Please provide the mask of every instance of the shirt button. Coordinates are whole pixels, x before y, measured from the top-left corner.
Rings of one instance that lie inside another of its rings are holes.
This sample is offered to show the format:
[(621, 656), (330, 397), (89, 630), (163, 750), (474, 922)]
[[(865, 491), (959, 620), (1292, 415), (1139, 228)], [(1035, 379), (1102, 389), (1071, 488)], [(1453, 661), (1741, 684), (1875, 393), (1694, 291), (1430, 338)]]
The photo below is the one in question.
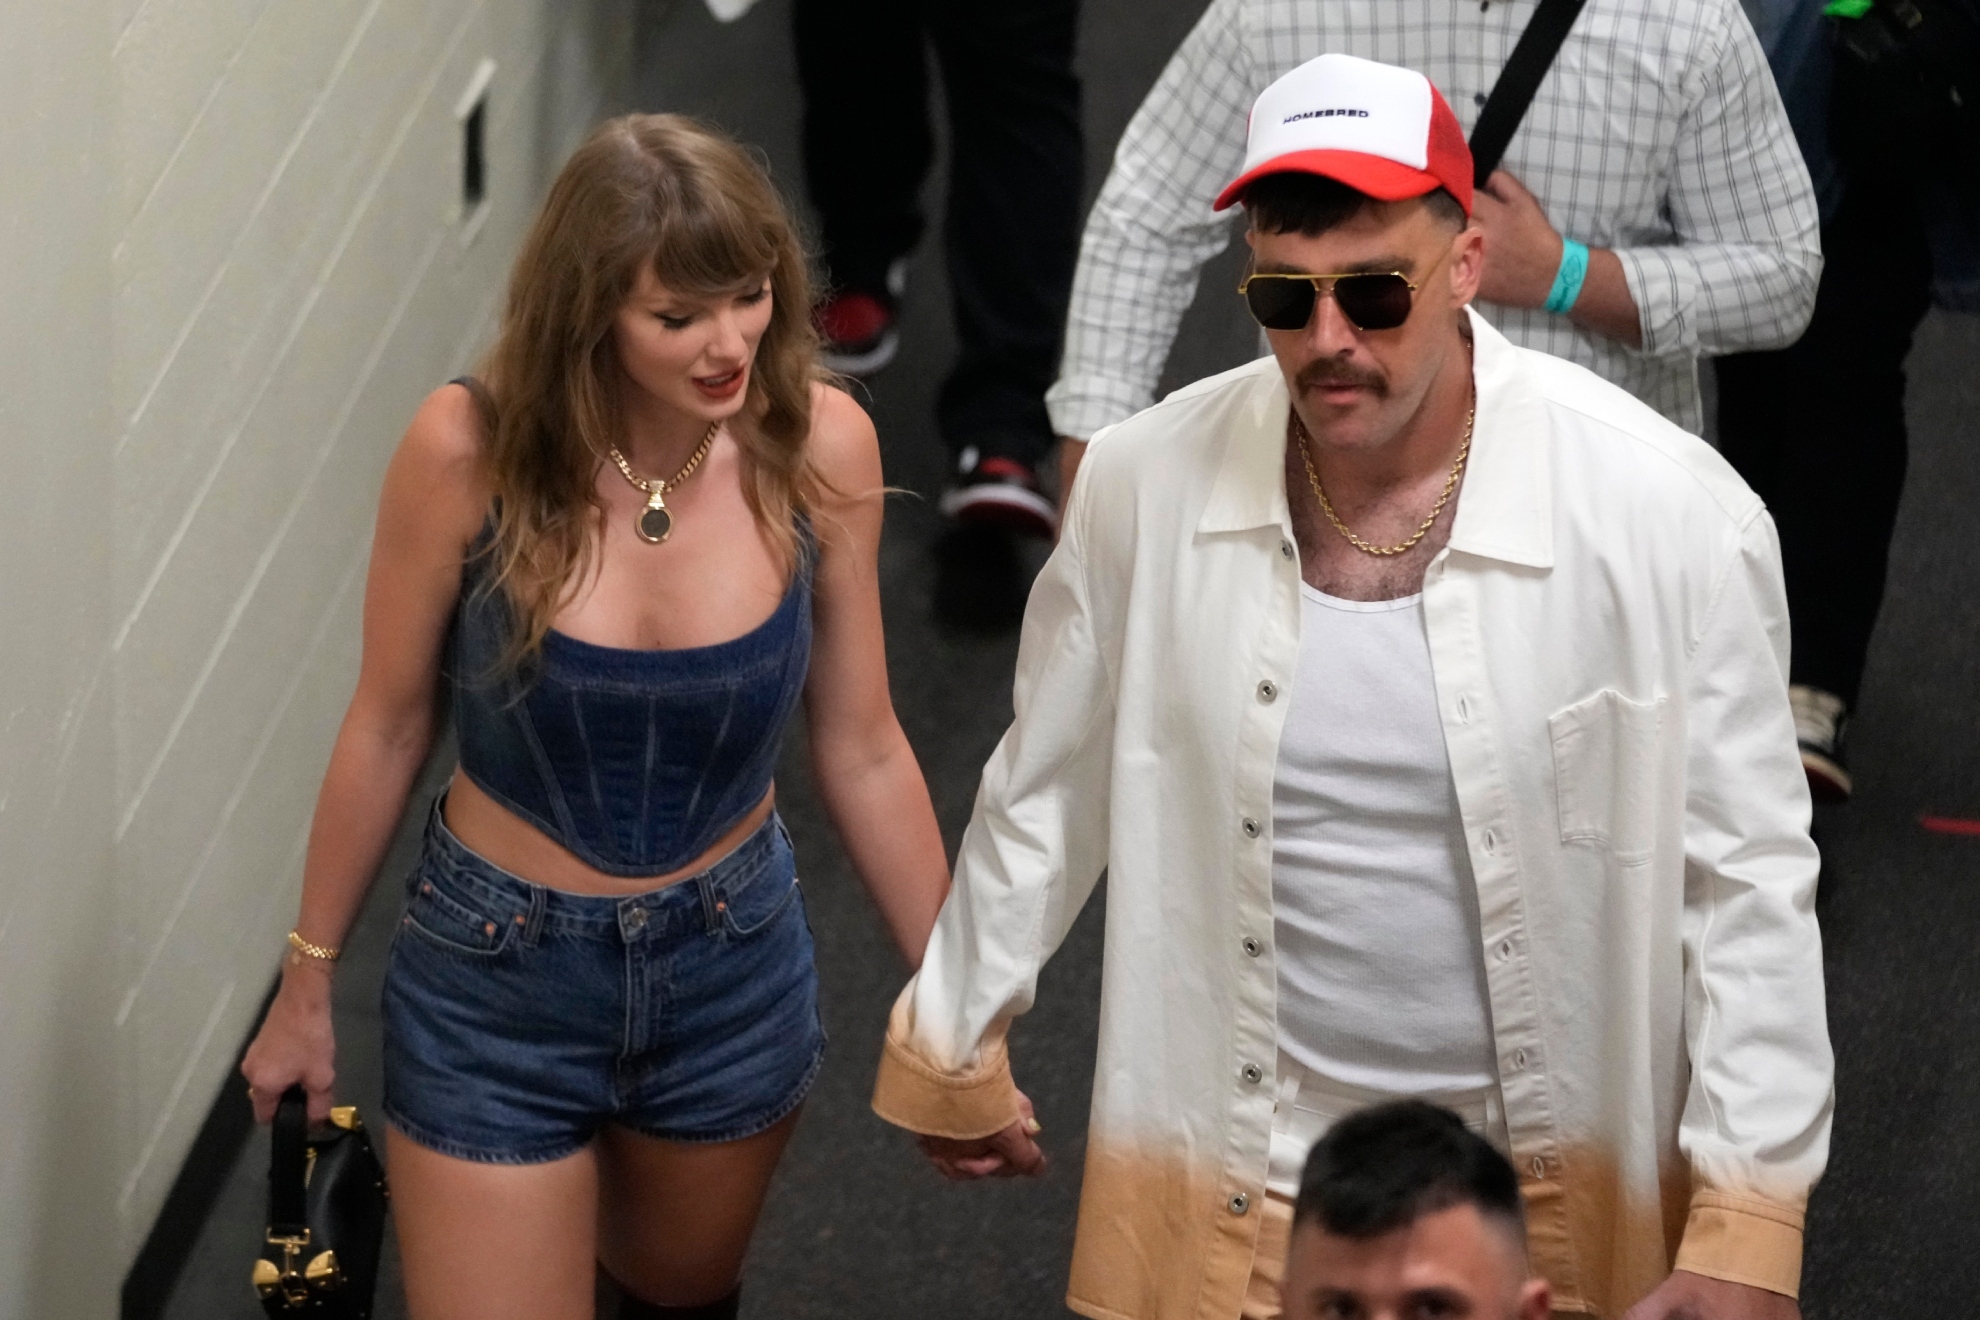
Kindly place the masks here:
[(1278, 687), (1270, 680), (1264, 680), (1258, 684), (1257, 693), (1260, 700), (1267, 704), (1274, 702), (1278, 694)]
[(1292, 560), (1295, 553), (1293, 543), (1289, 540), (1282, 539), (1281, 546), (1281, 553), (1283, 558), (1287, 560)]
[(1511, 958), (1513, 951), (1513, 943), (1509, 939), (1501, 942), (1497, 950), (1498, 959), (1503, 962)]
[(1526, 1069), (1528, 1054), (1522, 1049), (1517, 1049), (1514, 1054), (1512, 1060), (1515, 1071)]
[(1261, 825), (1255, 818), (1245, 817), (1240, 824), (1243, 832), (1248, 838), (1257, 839), (1261, 833)]
[(1247, 1213), (1250, 1202), (1247, 1194), (1240, 1192), (1231, 1197), (1228, 1202), (1229, 1209), (1232, 1214), (1241, 1216)]
[(1242, 941), (1243, 950), (1248, 956), (1257, 957), (1262, 953), (1262, 943), (1254, 937), (1245, 937)]
[(1539, 1178), (1544, 1176), (1546, 1171), (1545, 1159), (1541, 1156), (1535, 1155), (1529, 1166), (1534, 1177)]
[(1240, 1075), (1245, 1082), (1251, 1084), (1258, 1084), (1263, 1078), (1262, 1070), (1256, 1064), (1245, 1064), (1240, 1071)]

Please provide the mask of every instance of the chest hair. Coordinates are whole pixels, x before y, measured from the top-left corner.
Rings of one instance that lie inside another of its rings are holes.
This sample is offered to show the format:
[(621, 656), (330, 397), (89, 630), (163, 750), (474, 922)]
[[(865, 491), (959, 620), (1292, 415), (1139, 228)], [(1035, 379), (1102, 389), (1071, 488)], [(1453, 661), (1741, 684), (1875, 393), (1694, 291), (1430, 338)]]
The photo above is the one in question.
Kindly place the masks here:
[[(1428, 566), (1450, 539), (1462, 482), (1430, 530), (1412, 549), (1394, 556), (1375, 556), (1353, 546), (1327, 519), (1311, 487), (1307, 472), (1295, 446), (1287, 445), (1284, 476), (1294, 534), (1299, 549), (1303, 580), (1310, 586), (1335, 598), (1358, 601), (1384, 601), (1420, 593)], [(1373, 511), (1379, 521), (1414, 528), (1430, 510), (1441, 488), (1441, 480), (1427, 493), (1412, 489), (1400, 490), (1376, 505)], [(1354, 521), (1343, 518), (1357, 533), (1375, 541)]]

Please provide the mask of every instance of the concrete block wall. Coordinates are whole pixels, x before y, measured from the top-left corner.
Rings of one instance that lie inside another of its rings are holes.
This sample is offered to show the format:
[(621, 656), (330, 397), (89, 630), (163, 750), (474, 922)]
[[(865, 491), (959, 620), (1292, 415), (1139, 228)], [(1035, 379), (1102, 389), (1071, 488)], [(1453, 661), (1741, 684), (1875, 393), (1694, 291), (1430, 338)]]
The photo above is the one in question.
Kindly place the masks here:
[[(109, 790), (115, 761), (114, 705), (109, 677), (112, 473), (110, 215), (116, 180), (111, 124), (115, 109), (103, 0), (0, 0), (0, 366), (0, 1317), (109, 1315), (123, 1261), (99, 1250), (117, 1174), (100, 1145), (114, 1140), (116, 1076), (107, 1044), (117, 908)], [(90, 1310), (67, 1310), (76, 1295)]]
[[(363, 577), (378, 479), (404, 424), (426, 392), (468, 365), (487, 337), (513, 251), (555, 166), (625, 86), (634, 0), (86, 0), (59, 6), (0, 0), (0, 84), (17, 107), (0, 122), (0, 409), (0, 831), (0, 1164), (0, 1316), (108, 1315), (121, 1270), (146, 1232), (270, 982), (294, 905), (314, 790), (356, 672)], [(485, 86), (486, 201), (462, 204), (462, 97)], [(55, 1288), (58, 1221), (87, 1232), (92, 1279)]]

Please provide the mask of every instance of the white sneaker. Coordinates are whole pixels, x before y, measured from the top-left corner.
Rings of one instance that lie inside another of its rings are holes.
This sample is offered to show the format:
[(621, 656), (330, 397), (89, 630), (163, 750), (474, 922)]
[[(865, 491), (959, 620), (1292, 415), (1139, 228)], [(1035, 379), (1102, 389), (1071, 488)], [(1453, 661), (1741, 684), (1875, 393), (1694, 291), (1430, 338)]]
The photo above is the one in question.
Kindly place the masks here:
[(1822, 689), (1791, 684), (1789, 692), (1798, 745), (1812, 796), (1818, 801), (1829, 803), (1847, 802), (1853, 791), (1853, 781), (1846, 767), (1841, 745), (1843, 733), (1848, 721), (1847, 707), (1839, 697)]

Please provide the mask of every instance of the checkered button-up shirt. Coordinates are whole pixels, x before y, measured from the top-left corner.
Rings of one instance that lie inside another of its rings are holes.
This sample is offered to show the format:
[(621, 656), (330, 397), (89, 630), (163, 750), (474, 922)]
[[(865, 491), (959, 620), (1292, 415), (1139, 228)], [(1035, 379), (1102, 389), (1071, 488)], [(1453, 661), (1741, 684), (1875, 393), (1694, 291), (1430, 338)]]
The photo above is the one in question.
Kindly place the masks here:
[[(1588, 245), (1616, 250), (1641, 317), (1642, 347), (1637, 350), (1582, 329), (1560, 314), (1485, 304), (1479, 309), (1514, 342), (1581, 363), (1696, 433), (1703, 421), (1695, 366), (1698, 355), (1781, 347), (1798, 337), (1812, 310), (1821, 261), (1817, 212), (1808, 176), (1757, 39), (1736, 0), (1589, 0), (1542, 84), (1502, 164), (1537, 195), (1555, 229)], [(1241, 171), (1249, 106), (1261, 90), (1297, 65), (1324, 52), (1343, 52), (1419, 70), (1441, 89), (1469, 133), (1538, 0), (1213, 0), (1129, 125), (1085, 233), (1060, 379), (1047, 398), (1057, 430), (1082, 439), (1148, 405), (1201, 266), (1228, 244), (1232, 222), (1209, 209), (1217, 192)]]

